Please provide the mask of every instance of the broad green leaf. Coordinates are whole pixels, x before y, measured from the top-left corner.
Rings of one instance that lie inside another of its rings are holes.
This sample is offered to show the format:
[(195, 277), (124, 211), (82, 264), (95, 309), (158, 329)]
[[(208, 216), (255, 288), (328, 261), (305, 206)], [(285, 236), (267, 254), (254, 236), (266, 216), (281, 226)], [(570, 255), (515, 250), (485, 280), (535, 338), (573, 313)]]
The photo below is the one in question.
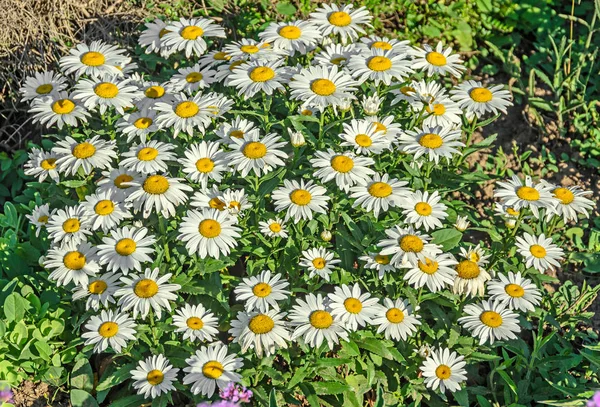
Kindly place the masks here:
[(462, 238), (463, 234), (459, 231), (453, 228), (446, 228), (448, 229), (443, 229), (432, 232), (433, 243), (436, 244), (441, 245), (444, 251), (449, 251), (456, 247), (460, 242)]
[(72, 389), (70, 395), (70, 400), (73, 407), (98, 407), (98, 404), (94, 398), (91, 394), (83, 390), (76, 389)]
[(87, 359), (81, 358), (76, 362), (71, 375), (71, 386), (76, 388), (90, 392), (93, 390), (94, 381), (92, 368), (90, 364)]
[(344, 383), (336, 382), (311, 382), (312, 385), (317, 395), (331, 395), (340, 394), (353, 389), (348, 385)]

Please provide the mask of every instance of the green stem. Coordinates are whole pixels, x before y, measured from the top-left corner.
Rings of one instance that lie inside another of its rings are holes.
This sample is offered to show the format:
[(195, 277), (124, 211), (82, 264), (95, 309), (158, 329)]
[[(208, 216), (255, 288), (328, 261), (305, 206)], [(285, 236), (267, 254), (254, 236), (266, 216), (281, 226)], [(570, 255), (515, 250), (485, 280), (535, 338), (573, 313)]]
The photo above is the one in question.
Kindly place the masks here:
[(158, 214), (159, 222), (159, 229), (164, 239), (164, 243), (163, 245), (165, 257), (167, 262), (170, 263), (170, 255), (168, 241), (168, 236), (167, 238), (165, 219), (161, 214)]

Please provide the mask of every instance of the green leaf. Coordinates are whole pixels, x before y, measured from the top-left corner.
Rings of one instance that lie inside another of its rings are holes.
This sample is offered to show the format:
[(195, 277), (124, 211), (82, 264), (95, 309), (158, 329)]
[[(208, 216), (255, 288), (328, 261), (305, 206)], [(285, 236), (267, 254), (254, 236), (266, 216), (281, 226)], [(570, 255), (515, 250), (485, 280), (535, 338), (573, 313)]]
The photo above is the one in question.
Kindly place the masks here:
[(374, 407), (385, 407), (384, 395), (383, 386), (378, 386), (377, 393), (377, 398)]
[(63, 185), (69, 188), (78, 188), (87, 184), (87, 181), (85, 180), (69, 180), (67, 181), (61, 182), (61, 185)]
[(76, 388), (90, 392), (93, 390), (93, 385), (94, 383), (92, 367), (86, 358), (81, 358), (76, 362), (71, 375), (71, 386)]
[(278, 13), (288, 16), (293, 16), (296, 12), (297, 11), (295, 6), (289, 3), (279, 3), (276, 5), (276, 9)]
[(321, 358), (315, 362), (315, 365), (325, 367), (332, 366), (334, 367), (349, 363), (351, 362), (351, 359), (347, 358)]
[(304, 366), (297, 369), (289, 382), (287, 388), (289, 389), (293, 389), (296, 385), (304, 380), (304, 379), (308, 374), (308, 367)]
[(8, 321), (20, 321), (24, 318), (25, 312), (25, 299), (18, 293), (14, 292), (9, 295), (5, 301), (4, 306), (4, 313)]
[(357, 342), (358, 346), (373, 353), (386, 359), (392, 360), (394, 358), (390, 352), (380, 340), (372, 338), (367, 338)]
[(456, 247), (460, 242), (462, 238), (463, 234), (459, 231), (453, 228), (444, 229), (438, 230), (432, 233), (433, 243), (437, 244), (442, 246), (444, 251), (448, 251)]
[(276, 399), (275, 389), (272, 389), (269, 396), (269, 406), (267, 407), (278, 407)]
[(119, 398), (119, 399), (110, 403), (110, 407), (138, 407), (143, 403), (145, 399), (142, 395), (135, 394), (135, 395), (128, 396), (123, 398)]
[(313, 382), (311, 383), (317, 395), (331, 395), (340, 394), (353, 389), (350, 386), (344, 383), (329, 381), (331, 382)]
[(312, 384), (306, 383), (300, 383), (299, 386), (304, 394), (307, 400), (310, 404), (313, 407), (320, 407), (321, 405), (313, 387)]
[(108, 389), (130, 378), (130, 371), (134, 369), (136, 365), (134, 362), (121, 366), (115, 371), (111, 373), (105, 373), (99, 382), (98, 386), (96, 387), (96, 391), (100, 391)]
[(72, 389), (70, 395), (70, 400), (73, 407), (98, 407), (98, 404), (94, 398), (91, 394), (83, 390), (76, 389)]

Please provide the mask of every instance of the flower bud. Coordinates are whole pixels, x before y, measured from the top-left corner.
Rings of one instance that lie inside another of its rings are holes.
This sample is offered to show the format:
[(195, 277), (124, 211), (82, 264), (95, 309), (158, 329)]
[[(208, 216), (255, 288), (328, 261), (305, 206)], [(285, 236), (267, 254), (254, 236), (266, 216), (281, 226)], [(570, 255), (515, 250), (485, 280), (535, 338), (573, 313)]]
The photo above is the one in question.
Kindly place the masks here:
[(288, 128), (288, 132), (290, 136), (290, 140), (292, 145), (295, 147), (300, 147), (306, 144), (306, 142), (305, 138), (302, 133), (297, 131), (293, 131), (292, 129)]
[(457, 219), (455, 224), (454, 225), (455, 228), (460, 231), (463, 232), (470, 226), (470, 222), (468, 221), (466, 216), (457, 216)]
[(320, 235), (322, 240), (326, 242), (328, 242), (332, 240), (332, 235), (331, 231), (327, 230), (323, 230)]

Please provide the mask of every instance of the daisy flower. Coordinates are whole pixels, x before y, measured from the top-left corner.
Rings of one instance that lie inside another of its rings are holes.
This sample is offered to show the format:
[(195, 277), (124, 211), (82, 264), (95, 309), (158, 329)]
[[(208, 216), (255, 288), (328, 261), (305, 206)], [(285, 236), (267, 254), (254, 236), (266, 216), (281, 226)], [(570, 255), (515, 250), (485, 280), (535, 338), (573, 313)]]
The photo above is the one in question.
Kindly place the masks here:
[(48, 176), (56, 183), (60, 182), (60, 177), (57, 168), (56, 162), (59, 156), (51, 152), (47, 152), (37, 148), (33, 148), (28, 154), (29, 158), (28, 162), (24, 164), (24, 173), (25, 175), (37, 177), (39, 182), (43, 182)]
[(45, 259), (44, 267), (52, 270), (49, 278), (57, 283), (58, 286), (70, 284), (71, 280), (75, 285), (86, 286), (91, 276), (95, 276), (100, 270), (97, 260), (96, 253), (96, 249), (86, 242), (79, 243), (68, 243), (61, 246), (50, 249)]
[(455, 267), (456, 273), (453, 289), (454, 294), (465, 294), (473, 297), (477, 295), (483, 296), (485, 292), (485, 283), (491, 279), (491, 275), (482, 267), (474, 261), (466, 259), (459, 262)]
[(122, 159), (119, 164), (127, 169), (135, 171), (144, 174), (149, 174), (166, 171), (168, 168), (166, 161), (177, 161), (177, 155), (172, 151), (176, 145), (153, 140), (151, 141), (134, 146), (128, 151), (121, 154)]
[(63, 76), (53, 71), (44, 71), (46, 72), (37, 73), (33, 76), (26, 77), (23, 85), (19, 90), (22, 96), (21, 102), (27, 101), (46, 96), (52, 93), (61, 92), (67, 88), (67, 79)]
[(392, 54), (408, 54), (409, 47), (410, 41), (406, 40), (391, 39), (387, 37), (382, 37), (373, 35), (371, 36), (360, 37), (360, 42), (355, 45), (363, 52), (369, 52), (376, 50), (391, 51)]
[(354, 99), (353, 91), (355, 93), (357, 84), (349, 74), (339, 70), (336, 65), (330, 67), (324, 66), (312, 66), (306, 69), (302, 69), (298, 74), (294, 75), (289, 84), (291, 91), (290, 95), (295, 98), (320, 109), (341, 104), (343, 99)]
[(173, 384), (177, 379), (178, 368), (174, 368), (166, 357), (161, 354), (147, 357), (144, 361), (139, 361), (136, 369), (130, 371), (131, 376), (134, 381), (133, 387), (137, 392), (145, 397), (154, 399), (163, 393), (166, 394), (176, 389)]
[(106, 44), (101, 41), (94, 41), (89, 46), (85, 44), (79, 44), (74, 48), (69, 51), (70, 55), (62, 57), (59, 62), (60, 67), (65, 75), (74, 74), (76, 79), (84, 75), (94, 78), (99, 78), (108, 75), (119, 75), (120, 73), (116, 66), (123, 60), (125, 51), (115, 46)]
[(243, 216), (241, 213), (249, 209), (253, 206), (248, 200), (247, 196), (244, 189), (239, 190), (235, 190), (227, 189), (220, 197), (229, 213), (232, 215), (238, 215)]
[(486, 252), (481, 246), (481, 244), (477, 244), (476, 246), (470, 246), (467, 250), (463, 247), (460, 248), (460, 253), (463, 258), (470, 260), (476, 263), (481, 266), (484, 266), (490, 261), (488, 260), (491, 256), (491, 254), (486, 254)]
[(368, 80), (373, 81), (376, 85), (383, 83), (389, 86), (394, 78), (401, 82), (413, 71), (411, 67), (412, 63), (406, 56), (406, 54), (398, 54), (391, 51), (387, 51), (380, 49), (374, 49), (366, 53), (362, 53), (352, 57), (347, 67), (358, 82), (363, 83)]
[(377, 132), (382, 132), (388, 139), (390, 143), (394, 142), (397, 136), (402, 133), (402, 128), (399, 123), (394, 123), (395, 119), (393, 115), (390, 115), (385, 117), (371, 116), (367, 116), (364, 120), (368, 121), (374, 125)]
[(112, 159), (117, 157), (115, 150), (116, 145), (115, 141), (106, 141), (101, 139), (99, 135), (81, 142), (79, 142), (67, 135), (64, 140), (59, 140), (51, 152), (59, 157), (56, 162), (59, 172), (69, 175), (75, 175), (81, 167), (84, 175), (90, 174), (94, 168), (105, 169), (111, 168)]
[(227, 162), (224, 154), (221, 149), (221, 145), (217, 142), (211, 142), (203, 141), (200, 143), (191, 145), (184, 151), (185, 158), (179, 160), (182, 165), (182, 170), (191, 181), (199, 183), (204, 188), (206, 188), (210, 179), (220, 183), (222, 179), (222, 172), (227, 171)]
[(354, 187), (350, 188), (350, 198), (356, 199), (352, 207), (361, 206), (365, 211), (372, 212), (377, 219), (381, 212), (387, 212), (389, 208), (399, 206), (402, 201), (410, 191), (405, 187), (409, 183), (394, 178), (390, 178), (388, 174), (375, 174), (372, 178), (368, 179), (363, 183)]
[(280, 67), (284, 62), (282, 59), (277, 61), (254, 61), (246, 62), (238, 66), (229, 77), (228, 86), (236, 87), (238, 91), (238, 95), (248, 99), (258, 93), (272, 95), (275, 90), (285, 91), (284, 84), (286, 80), (284, 72)]
[(424, 361), (420, 369), (423, 373), (424, 383), (430, 389), (435, 390), (439, 388), (442, 393), (447, 389), (453, 392), (461, 390), (461, 383), (467, 380), (466, 371), (464, 367), (466, 363), (463, 356), (459, 356), (456, 352), (450, 352), (449, 348), (440, 349), (432, 351), (430, 356)]
[(546, 238), (544, 233), (537, 237), (528, 233), (524, 233), (522, 237), (516, 237), (516, 244), (518, 251), (525, 259), (527, 268), (533, 267), (544, 274), (547, 270), (552, 270), (560, 266), (560, 262), (564, 255), (564, 251), (554, 243), (551, 237)]
[(504, 85), (498, 85), (487, 88), (482, 85), (479, 81), (468, 80), (458, 85), (456, 88), (450, 91), (452, 99), (458, 103), (460, 108), (464, 110), (468, 117), (474, 117), (480, 118), (488, 112), (495, 114), (500, 111), (506, 115), (508, 107), (514, 105), (511, 101), (512, 97), (510, 92), (504, 89)]
[(330, 276), (336, 264), (341, 263), (342, 260), (334, 259), (335, 254), (322, 247), (314, 248), (307, 250), (303, 250), (299, 265), (302, 267), (306, 267), (310, 271), (309, 278), (318, 275), (328, 281), (330, 280)]
[(99, 263), (104, 266), (110, 271), (116, 271), (120, 270), (126, 275), (132, 270), (141, 271), (141, 263), (154, 261), (150, 256), (156, 251), (153, 246), (156, 241), (154, 235), (148, 235), (148, 229), (125, 226), (125, 227), (111, 231), (109, 236), (102, 237), (102, 243), (97, 246), (98, 252)]
[(256, 135), (257, 137), (259, 133), (259, 129), (255, 127), (254, 123), (250, 121), (237, 116), (232, 123), (222, 123), (219, 128), (219, 129), (215, 131), (215, 134), (222, 139), (225, 143), (230, 144), (232, 143), (234, 139), (244, 139), (249, 136)]
[(313, 218), (313, 212), (320, 213), (327, 213), (327, 202), (330, 198), (325, 195), (326, 191), (323, 187), (316, 185), (311, 181), (304, 182), (303, 178), (300, 182), (296, 181), (284, 180), (284, 186), (277, 189), (271, 194), (277, 212), (286, 210), (285, 220), (292, 218), (297, 222), (301, 219), (309, 220)]
[(221, 255), (228, 256), (231, 249), (237, 246), (239, 241), (241, 229), (236, 225), (237, 219), (225, 212), (221, 212), (215, 209), (209, 209), (205, 208), (201, 211), (189, 210), (182, 220), (179, 230), (180, 234), (177, 239), (185, 243), (185, 247), (190, 254), (196, 253), (202, 258), (209, 256), (218, 259)]
[(369, 253), (370, 255), (362, 256), (358, 259), (367, 263), (363, 266), (367, 269), (377, 270), (379, 278), (382, 279), (386, 272), (391, 272), (397, 270), (391, 263), (391, 257), (388, 255), (382, 255), (378, 253)]
[(426, 258), (431, 258), (441, 252), (440, 248), (436, 245), (429, 242), (430, 237), (414, 230), (411, 226), (402, 229), (399, 225), (393, 228), (387, 229), (385, 232), (388, 238), (379, 242), (378, 246), (382, 248), (380, 254), (385, 255), (393, 255), (391, 261), (394, 265), (399, 267), (408, 263), (416, 265), (419, 260), (426, 261)]
[(260, 232), (269, 237), (276, 237), (287, 238), (288, 234), (282, 219), (277, 217), (266, 221), (259, 221)]
[(377, 130), (377, 127), (370, 122), (363, 120), (357, 120), (353, 119), (348, 123), (343, 123), (343, 133), (339, 135), (342, 140), (341, 146), (348, 146), (354, 148), (357, 153), (366, 155), (373, 154), (379, 154), (389, 147), (389, 138), (382, 132)]
[(139, 36), (138, 43), (141, 47), (145, 49), (145, 53), (149, 54), (153, 52), (160, 52), (163, 57), (167, 58), (170, 53), (168, 47), (162, 47), (162, 38), (169, 32), (166, 28), (167, 24), (158, 18), (153, 20), (155, 21), (145, 23), (145, 28)]
[(138, 313), (145, 319), (151, 308), (155, 312), (158, 319), (161, 318), (163, 308), (171, 310), (169, 302), (177, 299), (177, 295), (175, 292), (182, 287), (178, 284), (167, 284), (168, 281), (172, 276), (171, 272), (159, 277), (159, 268), (152, 269), (147, 268), (144, 273), (139, 275), (131, 274), (127, 276), (121, 277), (122, 287), (115, 292), (115, 296), (119, 298), (118, 305), (122, 311), (127, 311), (133, 308), (133, 319), (137, 318)]
[(380, 109), (382, 101), (380, 97), (376, 94), (371, 96), (363, 96), (361, 103), (365, 115), (372, 116), (377, 115)]
[(82, 79), (75, 85), (75, 89), (73, 93), (73, 99), (81, 101), (88, 110), (92, 110), (99, 106), (99, 112), (103, 115), (109, 108), (113, 108), (123, 116), (125, 108), (133, 107), (133, 100), (138, 97), (138, 87), (130, 85), (130, 79), (118, 80), (105, 78), (104, 80), (90, 79)]
[(158, 126), (155, 122), (156, 118), (156, 112), (152, 109), (145, 108), (139, 111), (130, 114), (126, 114), (118, 121), (116, 130), (127, 136), (127, 143), (129, 143), (137, 137), (143, 144), (147, 139), (147, 137), (158, 130)]
[(225, 202), (223, 202), (222, 192), (219, 189), (217, 185), (213, 185), (211, 189), (205, 189), (200, 191), (196, 191), (192, 197), (190, 204), (192, 207), (203, 208), (208, 208), (215, 209), (219, 211), (223, 211), (227, 209)]
[(460, 141), (462, 133), (460, 129), (454, 130), (450, 128), (424, 126), (422, 129), (408, 130), (402, 133), (398, 142), (402, 150), (409, 154), (413, 154), (415, 161), (422, 156), (427, 157), (429, 161), (433, 161), (438, 165), (440, 158), (445, 158), (449, 163), (454, 154), (461, 154), (457, 148), (466, 146)]
[(231, 328), (229, 332), (234, 338), (233, 343), (239, 343), (241, 347), (241, 351), (245, 352), (250, 348), (254, 349), (257, 356), (262, 357), (263, 353), (267, 356), (274, 355), (279, 348), (287, 348), (287, 341), (290, 341), (290, 334), (286, 327), (286, 323), (283, 319), (286, 313), (279, 313), (275, 309), (264, 313), (252, 312), (238, 312), (237, 318), (231, 321)]
[(328, 36), (331, 34), (340, 36), (343, 43), (357, 39), (360, 34), (366, 34), (362, 26), (365, 25), (370, 27), (371, 16), (365, 7), (361, 7), (353, 11), (353, 4), (345, 5), (341, 7), (335, 4), (324, 4), (318, 8), (314, 12), (310, 14), (310, 22), (319, 28), (323, 36)]
[(216, 386), (223, 390), (231, 382), (239, 382), (241, 377), (235, 370), (240, 369), (243, 365), (242, 359), (228, 354), (228, 349), (226, 345), (220, 342), (206, 346), (202, 346), (195, 354), (186, 360), (188, 366), (182, 370), (187, 373), (183, 380), (184, 385), (192, 383), (190, 391), (194, 394), (201, 394), (209, 399), (214, 394)]
[(371, 296), (368, 292), (362, 293), (359, 284), (355, 283), (352, 287), (344, 284), (340, 287), (334, 287), (334, 292), (327, 295), (331, 301), (329, 305), (331, 309), (332, 316), (340, 320), (350, 332), (355, 331), (369, 324), (372, 324), (372, 320), (378, 312), (378, 298), (370, 298)]
[(326, 66), (330, 67), (332, 66), (345, 67), (350, 59), (359, 53), (354, 44), (345, 45), (339, 44), (332, 44), (327, 46), (315, 55), (312, 64), (316, 66)]
[(243, 278), (243, 282), (238, 285), (234, 291), (237, 301), (244, 301), (246, 311), (250, 312), (255, 310), (261, 312), (266, 313), (270, 307), (278, 311), (279, 309), (278, 301), (286, 300), (291, 292), (285, 289), (289, 284), (286, 279), (282, 278), (282, 274), (276, 274), (272, 276), (270, 270), (262, 270), (260, 275)]
[(466, 231), (469, 227), (470, 223), (467, 216), (462, 216), (458, 215), (455, 224), (453, 225), (458, 231), (462, 232)]
[(460, 126), (462, 122), (462, 116), (463, 112), (454, 101), (447, 97), (441, 97), (430, 102), (425, 105), (425, 111), (427, 114), (422, 124), (431, 128), (438, 126), (442, 128), (451, 128)]
[(173, 324), (178, 328), (174, 331), (178, 333), (183, 332), (183, 340), (188, 339), (193, 342), (197, 339), (206, 342), (212, 342), (218, 334), (218, 320), (212, 312), (200, 304), (193, 306), (189, 304), (185, 304), (185, 306), (177, 310), (173, 317)]
[(431, 258), (427, 258), (423, 261), (419, 260), (416, 265), (409, 264), (402, 267), (410, 269), (404, 275), (404, 279), (413, 287), (418, 289), (426, 285), (430, 292), (438, 292), (449, 286), (453, 285), (457, 274), (455, 267), (458, 263), (451, 253), (442, 253)]
[(324, 299), (320, 293), (316, 295), (309, 293), (304, 300), (298, 298), (289, 315), (290, 324), (295, 327), (291, 337), (292, 340), (302, 337), (305, 343), (310, 346), (315, 348), (319, 348), (325, 339), (330, 350), (338, 343), (340, 339), (348, 340), (348, 333), (339, 319), (334, 317), (331, 312), (331, 308), (325, 305)]
[(539, 209), (545, 209), (552, 210), (555, 205), (555, 202), (551, 192), (552, 187), (546, 183), (542, 183), (534, 184), (530, 176), (526, 176), (524, 185), (520, 178), (516, 175), (513, 175), (511, 180), (504, 182), (497, 182), (500, 189), (495, 191), (494, 197), (501, 199), (503, 205), (509, 206), (516, 211), (520, 211), (524, 208), (529, 208), (535, 217), (539, 219)]
[(120, 312), (116, 312), (112, 310), (102, 310), (100, 316), (92, 315), (85, 326), (85, 332), (81, 336), (86, 339), (85, 346), (94, 344), (94, 353), (103, 353), (109, 346), (117, 353), (121, 353), (122, 349), (127, 345), (127, 341), (136, 341), (136, 324), (127, 313)]
[(85, 201), (80, 204), (85, 209), (91, 229), (96, 230), (101, 229), (105, 233), (116, 227), (118, 227), (123, 219), (127, 219), (132, 217), (124, 203), (117, 201), (114, 197), (113, 191), (110, 190), (86, 196)]
[(540, 292), (536, 285), (530, 280), (522, 277), (520, 272), (517, 273), (509, 272), (506, 276), (501, 274), (497, 275), (498, 279), (489, 281), (487, 285), (490, 296), (490, 300), (494, 301), (498, 301), (512, 310), (520, 310), (524, 312), (531, 312), (535, 311), (535, 306), (539, 304), (542, 297)]
[[(583, 191), (579, 186), (559, 187), (552, 185), (551, 192), (555, 199), (555, 207), (554, 209), (557, 216), (562, 216), (565, 223), (569, 221), (576, 221), (578, 218), (578, 214), (583, 214), (587, 219), (589, 216), (589, 211), (593, 210), (595, 206), (595, 202), (585, 197), (592, 195), (593, 191)], [(548, 221), (554, 214), (548, 211), (546, 215)]]
[(415, 191), (414, 193), (405, 195), (399, 204), (403, 209), (403, 213), (405, 217), (405, 222), (411, 224), (416, 228), (424, 227), (425, 231), (429, 231), (431, 229), (442, 228), (442, 222), (448, 215), (446, 211), (448, 207), (440, 202), (441, 198), (437, 190), (430, 194), (428, 191)]
[(270, 172), (277, 167), (286, 165), (283, 159), (285, 159), (289, 156), (279, 149), (283, 147), (288, 143), (281, 139), (280, 135), (273, 133), (268, 134), (262, 139), (256, 131), (252, 133), (247, 135), (243, 139), (233, 138), (230, 145), (233, 151), (227, 154), (228, 164), (236, 170), (244, 178), (252, 171), (259, 177)]
[(65, 124), (73, 127), (77, 127), (79, 122), (87, 122), (87, 117), (91, 115), (82, 105), (66, 92), (58, 92), (50, 94), (46, 97), (38, 98), (34, 100), (28, 112), (32, 113), (33, 123), (39, 123), (49, 128), (56, 124), (59, 130), (63, 128)]
[(290, 128), (288, 126), (288, 133), (290, 140), (290, 144), (295, 147), (297, 148), (305, 145), (306, 144), (306, 140), (302, 132), (298, 131), (294, 131)]
[(406, 341), (408, 337), (413, 335), (417, 330), (417, 325), (421, 325), (418, 315), (414, 313), (412, 307), (407, 300), (397, 299), (394, 301), (389, 298), (383, 298), (384, 305), (378, 305), (377, 317), (373, 318), (372, 324), (378, 326), (377, 333), (384, 333), (385, 338), (389, 339)]
[(209, 107), (215, 102), (215, 99), (206, 97), (200, 93), (189, 97), (182, 93), (180, 93), (167, 102), (159, 102), (155, 103), (154, 108), (158, 113), (156, 120), (158, 127), (162, 129), (173, 129), (174, 138), (181, 132), (192, 135), (196, 127), (200, 132), (204, 132), (205, 127), (211, 122), (211, 119), (214, 115)]
[(415, 47), (411, 52), (413, 59), (410, 63), (414, 69), (426, 72), (429, 77), (435, 74), (439, 74), (443, 76), (447, 73), (457, 78), (462, 77), (462, 72), (466, 69), (463, 65), (459, 55), (452, 53), (452, 47), (448, 47), (444, 50), (441, 40), (434, 49), (430, 46), (425, 44), (422, 49)]
[(502, 302), (483, 301), (479, 304), (469, 304), (464, 307), (464, 313), (468, 316), (458, 317), (458, 322), (465, 328), (471, 332), (472, 336), (479, 339), (479, 344), (482, 345), (488, 343), (491, 345), (498, 340), (503, 340), (518, 339), (515, 333), (519, 333), (521, 329), (518, 323), (518, 315), (507, 308)]
[(55, 243), (77, 244), (87, 239), (87, 235), (93, 234), (89, 229), (90, 223), (85, 210), (82, 206), (72, 206), (59, 210), (49, 218), (48, 223), (46, 227), (49, 234), (49, 238)]
[(240, 61), (275, 60), (281, 58), (281, 51), (273, 49), (268, 43), (263, 42), (259, 42), (253, 39), (244, 38), (239, 41), (234, 41), (226, 45), (223, 50), (228, 55), (231, 57), (231, 61), (236, 62)]
[(102, 172), (102, 178), (97, 181), (97, 192), (100, 193), (110, 191), (114, 194), (113, 198), (118, 201), (124, 201), (135, 188), (128, 184), (133, 181), (139, 182), (141, 178), (141, 174), (124, 168), (120, 166), (116, 169), (111, 169)]
[(279, 23), (275, 22), (270, 23), (264, 31), (259, 34), (259, 38), (266, 43), (272, 44), (274, 48), (287, 51), (288, 55), (293, 56), (296, 51), (302, 55), (306, 55), (308, 51), (314, 49), (321, 38), (321, 34), (319, 28), (310, 22), (299, 20)]
[(38, 237), (42, 228), (46, 228), (48, 224), (50, 218), (57, 210), (50, 210), (49, 204), (42, 204), (44, 205), (35, 206), (30, 215), (26, 215), (26, 218), (30, 221), (31, 225), (36, 226), (36, 237)]
[(177, 74), (173, 75), (170, 81), (174, 90), (179, 92), (181, 91), (192, 94), (202, 89), (209, 87), (215, 80), (214, 76), (217, 72), (209, 68), (202, 68), (197, 64), (191, 67), (183, 68), (179, 69)]
[(163, 217), (167, 218), (175, 216), (177, 206), (184, 203), (188, 200), (188, 193), (194, 190), (189, 186), (182, 183), (183, 178), (171, 178), (164, 175), (156, 174), (147, 176), (141, 181), (130, 181), (128, 184), (135, 187), (131, 194), (126, 198), (127, 202), (132, 202), (135, 213), (143, 209), (143, 217), (147, 218), (153, 211), (161, 213)]
[(225, 63), (231, 59), (231, 56), (221, 50), (213, 50), (201, 56), (198, 61), (199, 66), (202, 68), (209, 66), (214, 67)]
[(117, 273), (109, 273), (111, 272), (100, 275), (96, 275), (88, 279), (88, 284), (83, 286), (79, 285), (73, 290), (72, 299), (75, 301), (82, 299), (87, 298), (86, 305), (86, 310), (92, 310), (97, 311), (102, 306), (107, 309), (111, 304), (115, 304), (116, 302), (113, 296), (119, 287), (118, 283), (121, 275)]
[(224, 29), (216, 24), (211, 20), (203, 18), (194, 18), (190, 19), (180, 18), (180, 20), (172, 22), (164, 28), (167, 32), (161, 39), (161, 48), (166, 48), (175, 51), (185, 51), (186, 58), (190, 58), (191, 55), (201, 56), (207, 50), (207, 45), (205, 38), (215, 37), (220, 38), (225, 38), (226, 36)]
[(357, 157), (351, 152), (336, 153), (331, 148), (326, 151), (315, 151), (315, 158), (310, 159), (310, 163), (315, 169), (314, 176), (318, 178), (323, 182), (327, 182), (334, 180), (339, 188), (344, 192), (348, 192), (353, 185), (360, 184), (364, 184), (375, 171), (367, 167), (375, 164), (373, 159), (365, 157)]
[(144, 82), (141, 86), (138, 98), (135, 102), (136, 107), (140, 110), (155, 108), (153, 106), (160, 102), (169, 104), (171, 103), (175, 92), (170, 83)]

